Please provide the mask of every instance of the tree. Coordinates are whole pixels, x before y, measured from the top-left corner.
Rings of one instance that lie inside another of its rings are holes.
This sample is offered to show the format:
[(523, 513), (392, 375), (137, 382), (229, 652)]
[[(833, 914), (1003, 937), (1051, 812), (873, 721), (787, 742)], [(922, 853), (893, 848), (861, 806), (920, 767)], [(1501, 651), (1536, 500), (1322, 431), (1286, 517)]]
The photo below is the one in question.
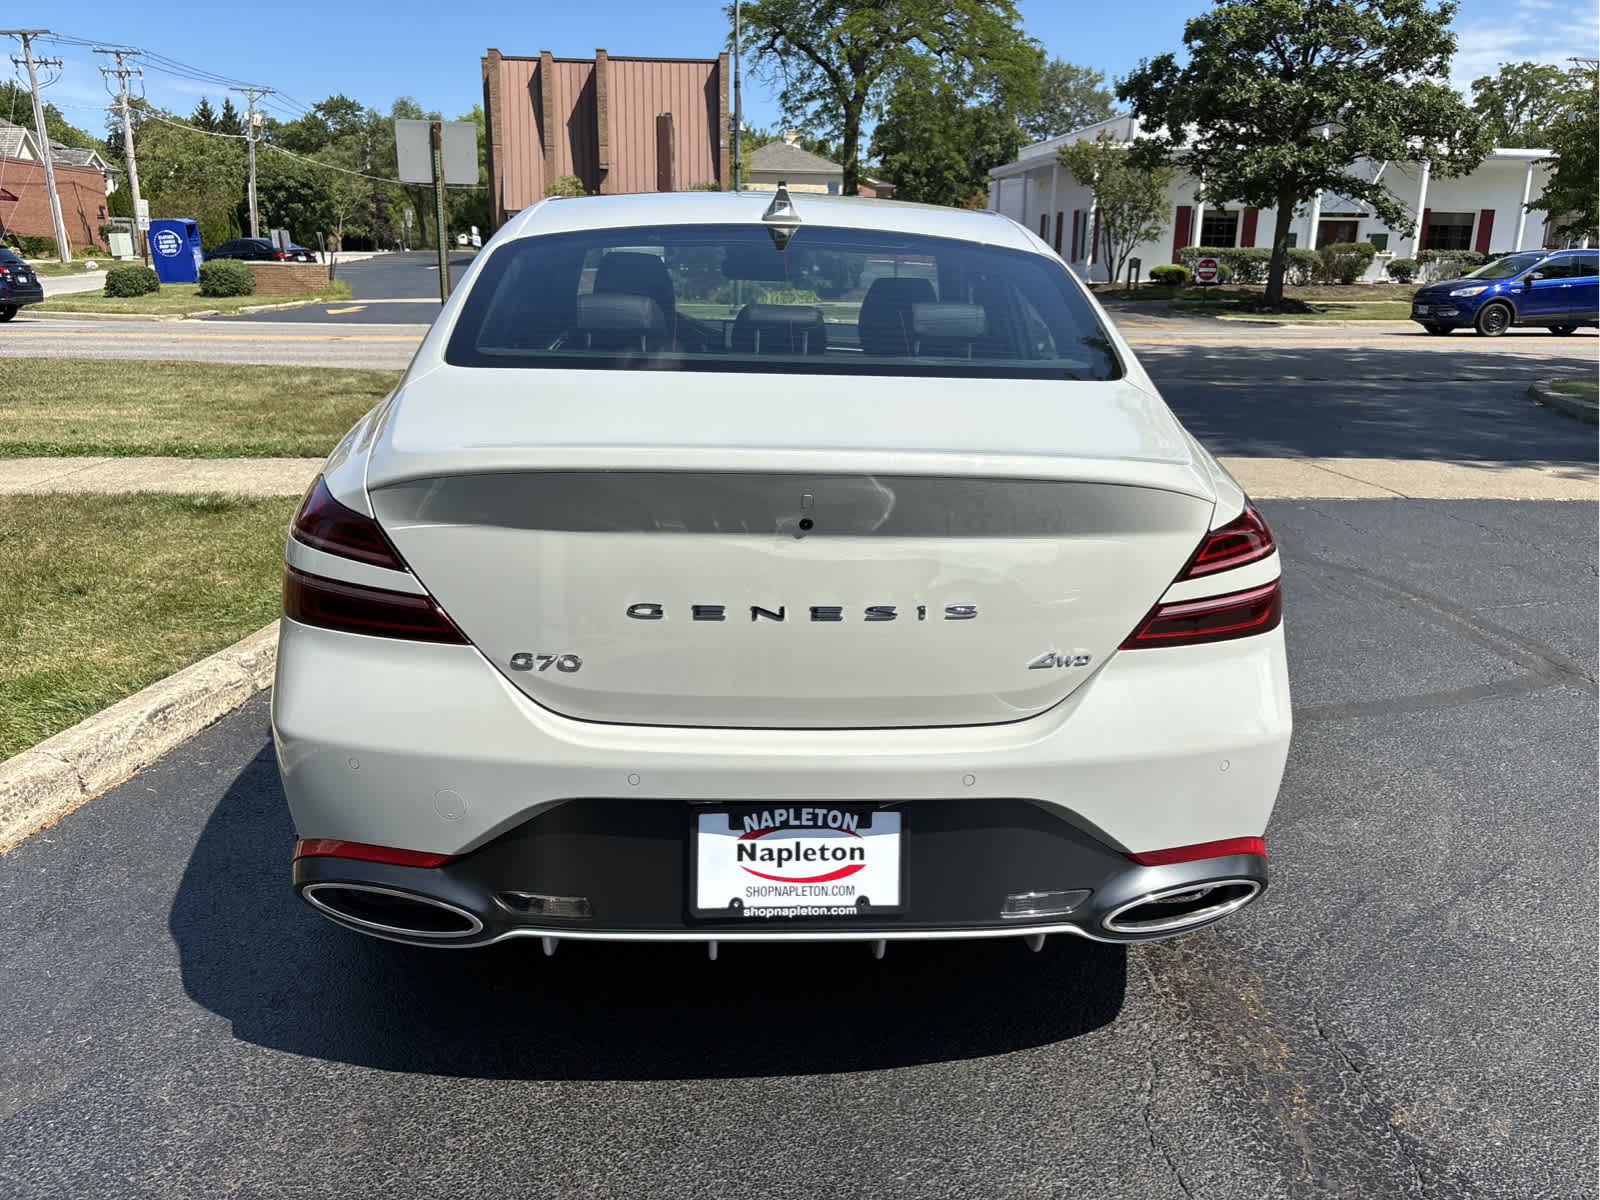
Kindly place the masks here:
[(1167, 157), (1201, 181), (1200, 197), (1208, 202), (1277, 208), (1266, 301), (1281, 303), (1290, 228), (1296, 205), (1324, 189), (1368, 203), (1386, 224), (1408, 232), (1414, 224), (1381, 180), (1360, 179), (1347, 170), (1357, 161), (1430, 161), (1435, 176), (1458, 176), (1474, 168), (1490, 147), (1479, 121), (1444, 80), (1456, 41), (1448, 26), (1456, 5), (1448, 2), (1430, 10), (1426, 0), (1220, 0), (1210, 11), (1187, 22), (1183, 39), (1190, 56), (1181, 68), (1171, 52), (1145, 62), (1116, 88), (1153, 137), (1141, 139), (1137, 148), (1145, 164)]
[(150, 203), (152, 217), (194, 218), (200, 225), (203, 245), (212, 246), (238, 233), (237, 211), (243, 196), (246, 170), (244, 144), (239, 140), (211, 135), (173, 120), (171, 115), (137, 102), (143, 117), (136, 131), (141, 190)]
[(982, 207), (987, 201), (987, 171), (1014, 158), (1024, 141), (1022, 130), (1000, 102), (968, 104), (950, 88), (931, 92), (905, 82), (892, 94), (884, 115), (874, 130), (871, 151), (886, 176), (894, 182), (896, 199), (972, 208)]
[(222, 107), (217, 117), (216, 131), (236, 137), (245, 134), (244, 119), (234, 106), (230, 97), (224, 96)]
[(1019, 117), (1019, 123), (1028, 141), (1042, 141), (1107, 119), (1115, 114), (1114, 95), (1104, 85), (1105, 73), (1058, 59), (1052, 59), (1041, 67), (1038, 83), (1039, 99), (1037, 107)]
[(218, 130), (218, 119), (217, 114), (206, 97), (202, 97), (190, 117), (189, 123), (195, 127), (205, 131), (214, 132)]
[[(99, 149), (100, 141), (91, 134), (71, 124), (53, 103), (43, 101), (46, 134), (53, 141), (69, 147), (83, 149)], [(0, 114), (13, 123), (33, 131), (32, 98), (29, 89), (11, 79), (0, 84)]]
[(1128, 257), (1138, 245), (1161, 235), (1169, 212), (1166, 190), (1176, 176), (1176, 169), (1167, 165), (1143, 165), (1125, 144), (1119, 143), (1103, 132), (1097, 140), (1076, 142), (1062, 147), (1058, 153), (1059, 160), (1081, 184), (1090, 187), (1099, 210), (1099, 230), (1112, 280), (1120, 279)]
[(1581, 71), (1564, 71), (1552, 65), (1529, 62), (1502, 64), (1498, 75), (1482, 77), (1472, 82), (1473, 111), (1482, 121), (1486, 133), (1494, 145), (1504, 147), (1545, 147), (1550, 130), (1568, 111), (1581, 102), (1584, 86)]
[(1019, 79), (1031, 89), (1037, 71), (1038, 49), (1022, 32), (1014, 0), (753, 0), (743, 6), (743, 50), (753, 57), (752, 74), (781, 84), (780, 102), (788, 118), (838, 139), (845, 194), (856, 194), (861, 173), (860, 152), (863, 120), (912, 71), (939, 77), (960, 93), (980, 71)]
[(1547, 142), (1555, 154), (1552, 175), (1541, 198), (1528, 207), (1548, 212), (1558, 234), (1565, 236), (1593, 234), (1600, 221), (1600, 165), (1597, 161), (1597, 145), (1600, 141), (1600, 72), (1593, 68), (1574, 73), (1585, 77), (1574, 104), (1547, 129)]

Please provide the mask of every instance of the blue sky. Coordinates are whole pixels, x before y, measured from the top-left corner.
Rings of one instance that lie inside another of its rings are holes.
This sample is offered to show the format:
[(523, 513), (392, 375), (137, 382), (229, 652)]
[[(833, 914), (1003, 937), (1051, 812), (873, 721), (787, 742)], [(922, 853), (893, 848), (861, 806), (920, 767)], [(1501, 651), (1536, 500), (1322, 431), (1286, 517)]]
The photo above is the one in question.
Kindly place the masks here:
[[(719, 50), (727, 34), (719, 3), (650, 0), (590, 0), (586, 3), (528, 5), (523, 13), (503, 5), (461, 10), (416, 0), (394, 0), (375, 13), (364, 6), (281, 0), (250, 18), (239, 8), (153, 0), (137, 5), (86, 0), (8, 4), (7, 25), (48, 28), (71, 39), (143, 47), (184, 67), (147, 61), (144, 84), (151, 101), (185, 114), (206, 94), (218, 105), (227, 85), (193, 76), (213, 75), (277, 88), (266, 104), (274, 115), (287, 120), (335, 91), (384, 110), (396, 96), (411, 95), (424, 107), (455, 117), (481, 100), (480, 57), (490, 45), (515, 56), (549, 49), (559, 56), (588, 56), (598, 45), (615, 54), (709, 58)], [(1109, 79), (1133, 69), (1141, 58), (1180, 47), (1184, 21), (1207, 7), (1196, 0), (1123, 0), (1109, 9), (1054, 0), (1021, 0), (1025, 28), (1053, 55), (1105, 71)], [(1462, 0), (1454, 22), (1460, 45), (1451, 80), (1461, 87), (1505, 61), (1527, 58), (1563, 64), (1567, 55), (1596, 55), (1600, 24), (1594, 0)], [(107, 60), (72, 42), (40, 40), (36, 52), (65, 60), (45, 94), (78, 126), (102, 132), (106, 97), (98, 67)], [(781, 119), (774, 92), (746, 74), (744, 93), (747, 124), (777, 127)], [(447, 15), (470, 11), (472, 18), (451, 22)]]

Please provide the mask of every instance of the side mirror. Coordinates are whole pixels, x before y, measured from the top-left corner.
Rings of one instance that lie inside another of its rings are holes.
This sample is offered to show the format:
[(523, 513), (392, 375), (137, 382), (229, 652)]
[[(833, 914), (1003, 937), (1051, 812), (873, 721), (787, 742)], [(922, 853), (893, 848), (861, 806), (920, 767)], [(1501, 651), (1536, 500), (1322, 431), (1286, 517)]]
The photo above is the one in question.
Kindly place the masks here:
[(1534, 281), (1546, 278), (1546, 273), (1538, 270), (1531, 272), (1523, 279), (1523, 287), (1530, 287)]

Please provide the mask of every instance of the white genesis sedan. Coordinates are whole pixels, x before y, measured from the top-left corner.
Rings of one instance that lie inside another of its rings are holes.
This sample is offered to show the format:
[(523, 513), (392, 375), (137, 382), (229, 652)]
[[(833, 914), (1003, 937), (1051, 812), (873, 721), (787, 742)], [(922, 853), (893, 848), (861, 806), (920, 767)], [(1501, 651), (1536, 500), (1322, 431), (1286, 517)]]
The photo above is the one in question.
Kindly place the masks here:
[(1267, 886), (1264, 833), (1284, 769), (1291, 724), (1275, 541), (1236, 481), (1181, 427), (1104, 313), (1045, 243), (1001, 215), (780, 192), (631, 195), (545, 201), (515, 216), (479, 255), (394, 392), (342, 439), (299, 509), (289, 539), (272, 724), (296, 837), (292, 884), (304, 900), (341, 926), (418, 946), (469, 947), (517, 937), (694, 941), (865, 940), (1022, 936), (1036, 949), (1051, 932), (1124, 943), (1193, 930), (1243, 908)]

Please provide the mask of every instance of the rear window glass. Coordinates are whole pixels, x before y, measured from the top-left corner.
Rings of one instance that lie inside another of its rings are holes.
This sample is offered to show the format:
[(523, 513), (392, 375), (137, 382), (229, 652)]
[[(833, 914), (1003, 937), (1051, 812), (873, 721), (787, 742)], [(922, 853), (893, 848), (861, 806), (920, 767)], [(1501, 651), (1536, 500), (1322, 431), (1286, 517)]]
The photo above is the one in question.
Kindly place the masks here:
[(447, 344), (446, 361), (458, 366), (960, 376), (1092, 380), (1118, 378), (1123, 372), (1107, 334), (1061, 264), (1041, 255), (958, 240), (801, 225), (780, 249), (765, 226), (754, 224), (615, 228), (523, 238), (497, 247), (483, 264)]

